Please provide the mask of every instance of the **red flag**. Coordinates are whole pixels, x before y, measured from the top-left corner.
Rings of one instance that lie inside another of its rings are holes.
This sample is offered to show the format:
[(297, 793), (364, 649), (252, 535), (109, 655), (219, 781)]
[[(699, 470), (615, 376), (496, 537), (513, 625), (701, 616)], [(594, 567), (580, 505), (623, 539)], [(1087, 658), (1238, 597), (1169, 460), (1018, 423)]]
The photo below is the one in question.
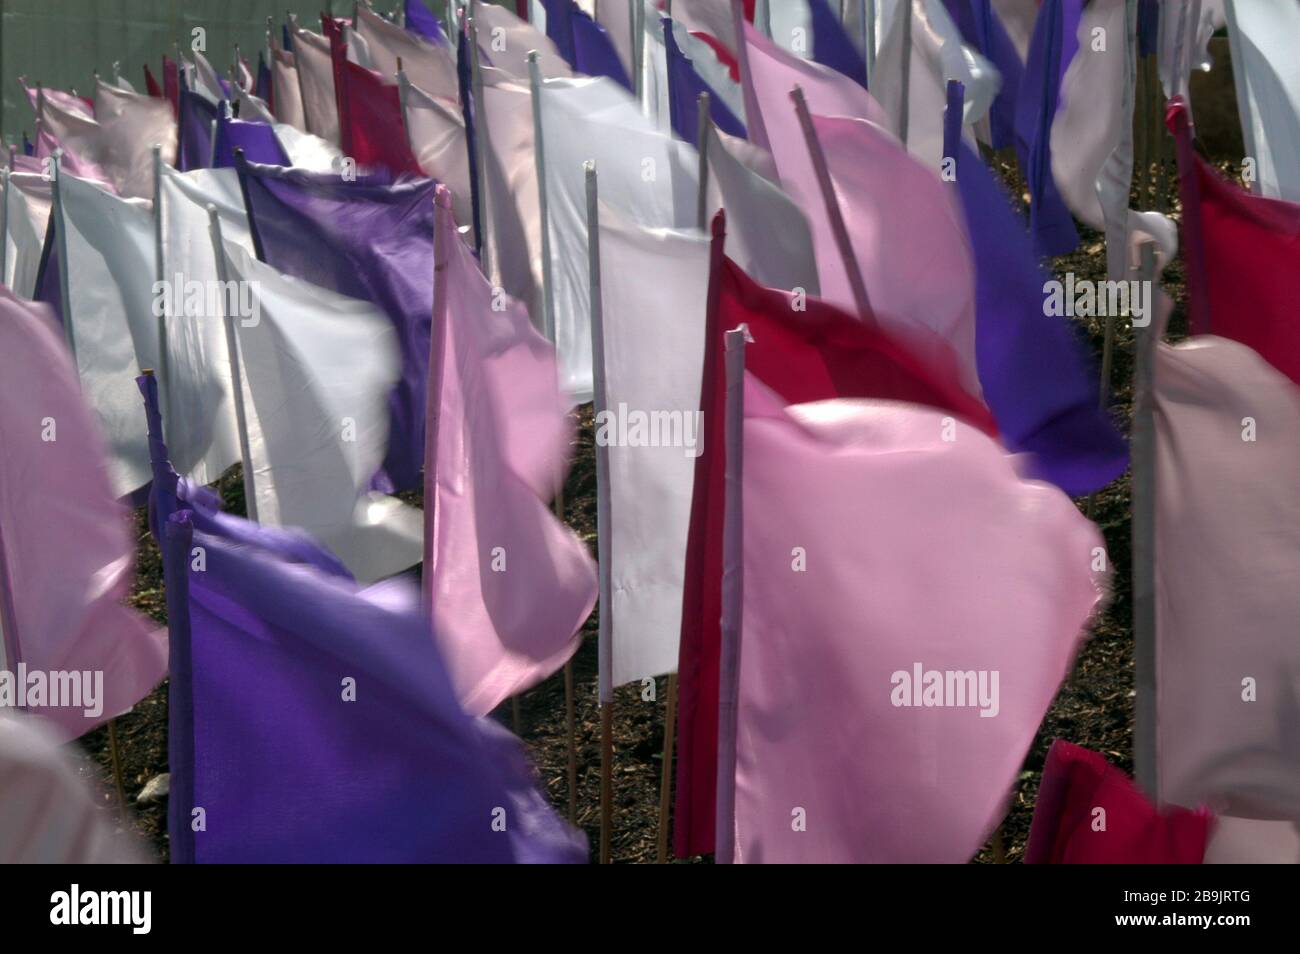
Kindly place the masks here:
[[(792, 293), (761, 287), (724, 255), (725, 214), (720, 211), (713, 221), (713, 242), (702, 394), (703, 434), (722, 434), (726, 379), (722, 363), (724, 332), (746, 322), (755, 340), (746, 350), (746, 369), (792, 404), (838, 397), (873, 397), (900, 400), (948, 410), (992, 435), (997, 431), (988, 408), (958, 387), (958, 358), (948, 351), (946, 363), (927, 364), (916, 355), (935, 353), (936, 341), (915, 349), (891, 330), (889, 335), (827, 302), (808, 297), (803, 311)], [(674, 846), (678, 857), (714, 851), (718, 714), (724, 478), (724, 447), (720, 439), (706, 439), (697, 462), (685, 570), (679, 674), (679, 743)]]
[(1175, 807), (1163, 812), (1150, 802), (1127, 775), (1097, 753), (1058, 739), (1049, 751), (1037, 797), (1025, 862), (1035, 864), (1155, 864), (1201, 864), (1214, 820), (1212, 813)]
[(149, 96), (157, 98), (164, 98), (164, 93), (162, 88), (153, 74), (147, 62), (142, 69), (144, 69), (146, 90)]
[(348, 61), (340, 20), (321, 14), (325, 32), (330, 40), (340, 132), (340, 143), (345, 155), (354, 159), (359, 167), (383, 166), (395, 173), (410, 173), (424, 175), (410, 147), (404, 125), (399, 91), (396, 85), (386, 84), (380, 74)]
[(177, 63), (164, 55), (163, 60), (163, 81), (165, 96), (171, 104), (174, 116), (178, 116), (179, 88), (179, 72)]
[(1294, 320), (1293, 275), (1300, 258), (1300, 204), (1253, 195), (1225, 179), (1193, 152), (1190, 125), (1185, 102), (1178, 96), (1167, 107), (1166, 124), (1175, 135), (1183, 210), (1183, 244), (1186, 260), (1192, 333), (1227, 337), (1247, 345), (1295, 382), (1300, 383), (1300, 322)]

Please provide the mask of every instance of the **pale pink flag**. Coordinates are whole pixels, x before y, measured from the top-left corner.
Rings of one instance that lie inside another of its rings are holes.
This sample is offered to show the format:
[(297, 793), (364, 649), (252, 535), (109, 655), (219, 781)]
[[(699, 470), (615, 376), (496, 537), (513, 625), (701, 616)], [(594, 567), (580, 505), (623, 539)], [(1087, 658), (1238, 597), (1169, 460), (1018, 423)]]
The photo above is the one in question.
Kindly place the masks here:
[[(92, 182), (110, 192), (115, 192), (109, 173), (98, 163), (85, 157), (74, 148), (68, 147), (47, 129), (43, 124), (38, 122), (35, 146), (35, 156), (42, 160), (52, 157), (56, 151), (60, 151), (60, 168), (69, 174)], [(47, 174), (49, 170), (43, 169), (43, 174)]]
[(110, 490), (105, 443), (82, 397), (77, 374), (49, 307), (21, 301), (0, 287), (0, 359), (5, 386), (0, 395), (0, 583), (0, 620), (4, 633), (0, 670), (26, 671), (30, 690), (31, 673), (79, 673), (74, 681), (82, 694), (80, 700), (62, 694), (37, 706), (29, 693), (26, 704), (32, 713), (46, 719), (63, 740), (74, 738), (132, 707), (158, 684), (167, 671), (167, 636), (122, 603), (129, 593), (133, 567), (129, 517)]
[[(1197, 336), (1177, 346), (1159, 346), (1156, 356), (1154, 402), (1155, 443), (1156, 749), (1160, 799), (1190, 807), (1206, 804), (1222, 816), (1280, 822), (1296, 861), (1300, 800), (1300, 502), (1295, 485), (1300, 466), (1300, 388), (1250, 347), (1221, 337)], [(1271, 835), (1245, 854), (1264, 861), (1266, 848), (1284, 843)], [(1238, 824), (1246, 842), (1253, 826)]]
[(1001, 820), (1024, 758), (1101, 597), (1105, 553), (1099, 532), (1057, 487), (1022, 477), (1015, 460), (983, 433), (932, 409), (889, 401), (835, 400), (788, 407), (754, 378), (745, 379), (743, 432), (743, 589), (735, 743), (734, 860), (741, 862), (966, 862)]
[(457, 233), (447, 189), (439, 186), (436, 234), (437, 268), (425, 470), (425, 587), (431, 606), (435, 638), (450, 669), (460, 702), (471, 714), (484, 715), (508, 697), (541, 681), (561, 667), (580, 645), (579, 630), (593, 608), (597, 593), (596, 568), (584, 544), (557, 520), (547, 506), (566, 470), (574, 426), (559, 388), (554, 348), (533, 328), (523, 305), (498, 293), (482, 274), (472, 253)]
[(152, 199), (154, 194), (152, 151), (154, 145), (160, 146), (162, 161), (174, 164), (177, 144), (177, 126), (168, 100), (131, 92), (97, 81), (95, 92), (95, 114), (100, 127), (101, 154), (105, 171), (109, 174), (119, 196)]
[(304, 113), (302, 94), (294, 54), (277, 48), (272, 50), (271, 68), (273, 97), (276, 117), (281, 123), (287, 124), (303, 132), (308, 131)]

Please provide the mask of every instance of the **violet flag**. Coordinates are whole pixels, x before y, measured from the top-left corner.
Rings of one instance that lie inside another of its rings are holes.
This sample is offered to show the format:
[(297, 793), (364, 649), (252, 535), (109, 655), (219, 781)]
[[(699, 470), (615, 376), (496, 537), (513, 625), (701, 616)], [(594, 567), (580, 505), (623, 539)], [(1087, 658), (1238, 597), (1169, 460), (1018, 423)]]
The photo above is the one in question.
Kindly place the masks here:
[(381, 308), (397, 330), (402, 362), (401, 377), (390, 398), (391, 425), (388, 452), (383, 461), (388, 484), (377, 484), (377, 489), (410, 489), (418, 486), (424, 443), (424, 422), (433, 295), (433, 194), (436, 184), (431, 180), (406, 181), (386, 186), (381, 178), (362, 178), (349, 182), (338, 176), (247, 163), (241, 169), (252, 232), (259, 257), (277, 270), (346, 296), (372, 302)]
[[(735, 699), (734, 734), (723, 735), (719, 769), (719, 819), (734, 817), (734, 829), (719, 827), (718, 860), (751, 863), (842, 862), (967, 862), (1000, 821), (1026, 752), (1067, 670), (1102, 590), (1093, 568), (1106, 557), (1099, 532), (1056, 487), (1024, 478), (1000, 446), (979, 430), (929, 408), (868, 400), (833, 400), (790, 406), (748, 375), (743, 391), (743, 458), (729, 458), (729, 515), (744, 522), (728, 527), (728, 568), (743, 591), (724, 603), (723, 705)], [(944, 427), (956, 427), (953, 441), (941, 437)]]
[(1040, 266), (1029, 236), (1010, 205), (1010, 200), (974, 151), (963, 142), (959, 149), (957, 188), (963, 207), (975, 269), (976, 313), (976, 357), (985, 401), (993, 411), (1007, 448), (1032, 455), (1034, 472), (1074, 496), (1094, 492), (1123, 473), (1127, 465), (1127, 446), (1106, 411), (1098, 408), (1097, 377), (1080, 332), (1065, 315), (1044, 315), (1046, 274)]
[(829, 0), (807, 0), (813, 35), (812, 57), (816, 62), (829, 67), (853, 79), (865, 88), (868, 84), (865, 60), (847, 33), (843, 21), (830, 9)]
[(671, 121), (674, 133), (687, 142), (698, 147), (698, 98), (701, 93), (709, 93), (710, 117), (714, 126), (726, 133), (743, 139), (747, 135), (744, 125), (728, 107), (725, 101), (694, 69), (693, 61), (680, 48), (670, 21), (665, 21), (663, 34), (667, 60), (668, 89)]
[(432, 43), (447, 47), (451, 46), (440, 21), (421, 0), (404, 0), (404, 24), (407, 31)]
[[(168, 668), (165, 635), (125, 605), (133, 572), (133, 541), (127, 530), (127, 517), (110, 486), (106, 447), (95, 419), (85, 404), (77, 372), (49, 308), (21, 301), (0, 287), (0, 352), (6, 385), (0, 404), (0, 538), (0, 707), (23, 706), (48, 723), (62, 741), (75, 738), (130, 709), (159, 683)], [(22, 673), (72, 672), (85, 674), (80, 693), (37, 698), (30, 694), (30, 680), (11, 678)], [(39, 492), (48, 506), (33, 507), (32, 493)]]
[(1014, 145), (1016, 105), (1024, 66), (1023, 60), (1000, 17), (993, 0), (945, 0), (946, 7), (966, 42), (992, 63), (1001, 77), (1001, 86), (989, 110), (989, 136), (991, 148), (998, 150)]
[(1044, 0), (1037, 18), (1017, 100), (1015, 131), (1018, 156), (1030, 193), (1030, 228), (1035, 250), (1040, 257), (1067, 254), (1077, 246), (1078, 238), (1071, 216), (1057, 187), (1053, 172), (1052, 135), (1054, 122), (1061, 103), (1062, 82), (1079, 47), (1079, 27), (1084, 15), (1083, 0)]
[(562, 482), (573, 432), (565, 397), (559, 390), (555, 349), (533, 328), (523, 304), (507, 299), (504, 310), (456, 229), (446, 189), (439, 188), (437, 242), (440, 280), (435, 291), (435, 341), (431, 362), (425, 478), (425, 594), (434, 619), (434, 633), (461, 705), (472, 714), (485, 715), (508, 697), (534, 685), (557, 670), (579, 646), (581, 628), (596, 600), (596, 569), (585, 545), (553, 515), (546, 505)]
[[(169, 723), (171, 861), (181, 863), (266, 862), (582, 862), (586, 857), (584, 838), (557, 817), (536, 785), (519, 741), (491, 720), (470, 718), (459, 706), (413, 586), (391, 583), (364, 590), (337, 576), (281, 559), (272, 551), (201, 532), (182, 509), (164, 527), (164, 558), (172, 647)], [(193, 566), (195, 547), (204, 555), (201, 570)], [(230, 707), (236, 695), (253, 703)], [(200, 808), (206, 825), (192, 824)]]
[(614, 44), (605, 28), (582, 10), (575, 8), (571, 20), (574, 55), (574, 66), (577, 71), (594, 76), (606, 76), (615, 80), (629, 90), (633, 91), (633, 84)]
[(212, 168), (233, 168), (236, 164), (234, 153), (236, 149), (242, 150), (246, 161), (283, 166), (291, 165), (290, 159), (276, 135), (274, 127), (267, 123), (235, 119), (226, 115), (226, 107), (221, 107), (216, 129)]

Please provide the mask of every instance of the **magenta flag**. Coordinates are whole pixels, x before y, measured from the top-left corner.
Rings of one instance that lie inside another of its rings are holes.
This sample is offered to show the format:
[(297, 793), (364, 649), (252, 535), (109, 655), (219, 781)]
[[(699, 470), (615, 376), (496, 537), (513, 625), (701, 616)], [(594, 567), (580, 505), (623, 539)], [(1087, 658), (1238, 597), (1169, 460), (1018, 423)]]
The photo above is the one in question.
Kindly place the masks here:
[[(122, 603), (131, 587), (133, 542), (127, 531), (127, 516), (110, 489), (105, 442), (83, 400), (77, 374), (52, 312), (46, 306), (21, 301), (0, 287), (0, 373), (6, 384), (0, 396), (0, 595), (0, 670), (20, 675), (9, 688), (26, 695), (6, 700), (48, 720), (63, 740), (75, 738), (129, 709), (157, 685), (167, 669), (166, 636)], [(37, 678), (47, 683), (41, 700), (31, 694)]]
[(485, 714), (510, 696), (541, 681), (562, 666), (580, 644), (579, 630), (594, 606), (597, 591), (596, 568), (584, 544), (555, 518), (547, 506), (568, 469), (567, 450), (574, 435), (566, 397), (559, 391), (555, 350), (532, 326), (523, 304), (499, 297), (456, 230), (447, 189), (439, 185), (437, 196), (437, 265), (425, 467), (425, 545), (424, 584), (432, 606), (435, 634), (462, 705), (472, 714)]
[[(734, 860), (740, 862), (967, 862), (1003, 816), (1016, 775), (1097, 604), (1105, 555), (1100, 533), (1055, 486), (1021, 477), (1015, 462), (987, 435), (939, 410), (887, 401), (839, 399), (789, 406), (752, 376), (745, 377), (742, 461), (727, 460), (743, 470), (743, 610), (740, 619), (738, 689), (727, 687), (729, 652), (724, 648), (722, 700), (738, 698), (734, 744), (734, 794)], [(719, 861), (726, 861), (724, 833), (719, 829)], [(724, 645), (732, 627), (724, 609)]]

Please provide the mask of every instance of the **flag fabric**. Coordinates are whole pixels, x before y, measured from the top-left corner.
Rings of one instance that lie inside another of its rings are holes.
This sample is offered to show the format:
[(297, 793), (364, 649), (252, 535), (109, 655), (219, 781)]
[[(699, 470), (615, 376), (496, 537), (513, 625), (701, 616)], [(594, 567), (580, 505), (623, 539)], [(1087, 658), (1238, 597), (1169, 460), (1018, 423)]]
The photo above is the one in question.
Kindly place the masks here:
[(633, 3), (614, 3), (594, 6), (594, 15), (597, 21), (603, 28), (614, 46), (627, 77), (633, 76), (636, 64), (633, 49), (633, 38), (635, 14)]
[(0, 284), (4, 284), (18, 297), (28, 299), (35, 297), (36, 282), (47, 232), (52, 200), (51, 181), (38, 172), (25, 172), (11, 169), (6, 171), (8, 188), (4, 190), (5, 207), (3, 217), (4, 233), (3, 272), (0, 276)]
[[(197, 531), (184, 510), (167, 522), (164, 554), (173, 650), (170, 687), (169, 764), (172, 775), (168, 815), (172, 862), (582, 862), (585, 840), (559, 819), (536, 788), (519, 742), (497, 724), (468, 717), (458, 705), (413, 586), (386, 586), (362, 591), (348, 581), (279, 559), (267, 551)], [(229, 702), (239, 686), (260, 704), (240, 706), (233, 716)], [(191, 568), (195, 546), (205, 555), (202, 571)], [(196, 832), (193, 811), (201, 807), (206, 826)], [(322, 840), (320, 825), (339, 834)]]
[(807, 0), (813, 42), (812, 57), (816, 62), (836, 70), (866, 87), (867, 79), (865, 60), (846, 31), (844, 25), (836, 14), (832, 12), (828, 0)]
[(276, 137), (289, 160), (289, 165), (309, 172), (330, 172), (338, 175), (343, 169), (343, 156), (338, 146), (286, 123), (273, 123)]
[(218, 116), (218, 108), (202, 96), (183, 87), (180, 92), (180, 116), (178, 127), (177, 168), (184, 171), (211, 167), (214, 132)]
[(471, 251), (457, 234), (446, 189), (439, 189), (438, 242), (441, 279), (435, 292), (436, 325), (428, 415), (432, 432), (426, 445), (424, 589), (434, 620), (434, 633), (462, 707), (473, 715), (486, 715), (505, 699), (540, 682), (563, 665), (581, 642), (580, 631), (596, 600), (596, 570), (586, 547), (546, 507), (564, 476), (574, 428), (558, 386), (554, 350), (531, 325), (522, 304), (509, 300), (500, 308)]
[[(1002, 81), (989, 110), (989, 144), (995, 151), (1014, 146), (1016, 105), (1024, 68), (1024, 59), (998, 9), (1002, 5), (991, 0), (946, 0), (947, 10), (961, 33), (963, 40), (994, 65)], [(1031, 20), (1038, 10), (1034, 0), (1028, 0)]]
[[(166, 636), (125, 605), (133, 570), (133, 543), (127, 531), (127, 516), (114, 497), (102, 429), (86, 405), (94, 396), (79, 377), (50, 309), (18, 300), (6, 289), (0, 289), (0, 347), (6, 384), (0, 414), (0, 538), (0, 669), (16, 675), (25, 667), (27, 700), (8, 699), (4, 705), (23, 705), (63, 741), (78, 737), (130, 709), (159, 683), (167, 668)], [(38, 701), (33, 674), (46, 674), (50, 695)], [(68, 687), (60, 673), (81, 675), (81, 691)], [(49, 506), (33, 507), (33, 493), (39, 493)]]
[[(161, 243), (161, 286), (152, 310), (166, 326), (167, 361), (159, 368), (159, 380), (169, 421), (171, 454), (182, 474), (199, 484), (212, 483), (241, 458), (224, 314), (227, 303), (207, 294), (221, 279), (210, 233), (209, 205), (217, 209), (224, 239), (251, 250), (252, 242), (237, 175), (232, 169), (203, 169), (182, 173), (164, 165), (160, 171), (160, 195), (155, 211)], [(250, 431), (256, 429), (256, 418), (251, 418)]]
[(700, 432), (699, 414), (709, 262), (708, 239), (693, 229), (675, 230), (638, 225), (605, 204), (600, 211), (600, 233), (603, 393), (597, 394), (596, 441), (607, 465), (610, 521), (600, 527), (601, 558), (608, 566), (610, 605), (602, 605), (601, 700), (608, 703), (614, 686), (676, 670), (682, 615), (682, 593), (695, 461), (710, 435)]
[(38, 122), (36, 143), (34, 154), (46, 164), (46, 168), (57, 152), (59, 156), (60, 169), (87, 181), (91, 181), (107, 191), (114, 192), (108, 173), (97, 162), (88, 159), (75, 149), (67, 147), (42, 124)]
[(793, 292), (762, 287), (723, 253), (724, 218), (720, 215), (713, 220), (709, 299), (701, 402), (704, 451), (697, 460), (687, 548), (679, 663), (679, 744), (673, 841), (678, 856), (713, 852), (715, 841), (723, 544), (724, 450), (718, 436), (724, 429), (725, 382), (722, 369), (723, 333), (744, 323), (754, 340), (747, 348), (747, 368), (768, 386), (793, 403), (840, 397), (874, 397), (920, 404), (952, 413), (993, 435), (997, 429), (984, 405), (958, 387), (954, 356), (933, 364), (909, 347), (907, 338), (889, 334), (830, 304), (810, 296), (797, 308)]
[(256, 78), (251, 91), (259, 99), (268, 105), (270, 109), (274, 112), (273, 88), (270, 69), (264, 50), (259, 50)]
[(249, 164), (241, 167), (252, 232), (261, 257), (275, 269), (350, 298), (372, 302), (386, 314), (397, 332), (402, 372), (389, 400), (391, 422), (382, 478), (375, 487), (387, 491), (419, 487), (424, 441), (429, 348), (433, 295), (433, 180), (422, 180), (385, 184), (383, 177), (363, 177), (348, 182), (336, 174), (312, 174), (299, 170)]
[(535, 49), (539, 55), (539, 66), (544, 77), (568, 77), (574, 74), (552, 39), (502, 6), (495, 4), (478, 4), (476, 10), (478, 43), (483, 62), (526, 81), (528, 76), (527, 53)]
[(1057, 738), (1049, 750), (1035, 801), (1032, 825), (1024, 861), (1029, 864), (1202, 864), (1214, 819), (1209, 811), (1173, 807), (1162, 811), (1148, 799), (1125, 773), (1112, 765), (1101, 755)]
[[(384, 85), (391, 86), (396, 83), (399, 58), (402, 69), (410, 80), (432, 95), (444, 98), (455, 98), (457, 91), (455, 64), (446, 45), (428, 41), (380, 17), (365, 5), (357, 6), (357, 16), (351, 31), (364, 42), (371, 62), (362, 64), (381, 75)], [(411, 0), (417, 6), (420, 0)]]
[(276, 117), (281, 122), (295, 127), (303, 132), (307, 131), (301, 88), (293, 54), (280, 49), (273, 49), (272, 54), (272, 100)]
[[(833, 862), (967, 862), (999, 822), (1024, 757), (1068, 667), (1101, 591), (1091, 568), (1103, 551), (1100, 534), (1055, 487), (1021, 477), (1012, 460), (988, 435), (931, 409), (870, 400), (837, 400), (788, 406), (749, 374), (744, 389), (743, 459), (727, 465), (741, 470), (743, 528), (731, 572), (744, 573), (739, 619), (724, 610), (723, 630), (739, 639), (736, 684), (725, 678), (721, 698), (736, 700), (736, 735), (724, 738), (719, 777), (734, 764), (734, 856), (725, 851), (732, 832), (719, 831), (719, 860), (748, 863)], [(720, 816), (729, 817), (726, 790), (719, 790)], [(954, 441), (941, 438), (944, 426), (955, 427)], [(989, 597), (1012, 592), (1014, 601)]]
[(547, 80), (541, 89), (549, 226), (551, 237), (553, 292), (562, 385), (579, 404), (592, 398), (589, 280), (587, 265), (586, 188), (582, 162), (595, 160), (601, 199), (611, 209), (638, 226), (692, 228), (697, 218), (698, 160), (689, 147), (658, 130), (640, 114), (635, 102), (619, 84), (606, 78)]
[(173, 116), (179, 119), (179, 104), (180, 82), (178, 64), (164, 54), (163, 59), (163, 85), (165, 97), (170, 103), (173, 111)]
[(404, 123), (415, 158), (422, 173), (449, 187), (456, 221), (462, 225), (473, 225), (472, 194), (469, 159), (463, 115), (452, 102), (439, 100), (417, 86), (408, 83), (404, 100)]
[(657, 128), (666, 135), (672, 133), (672, 115), (665, 33), (667, 28), (665, 20), (661, 17), (654, 0), (641, 0), (643, 8), (643, 25), (641, 37), (642, 54), (640, 103), (642, 114)]
[[(150, 204), (141, 199), (121, 199), (96, 185), (61, 171), (58, 183), (60, 201), (54, 212), (53, 230), (63, 230), (60, 254), (66, 249), (67, 259), (46, 264), (43, 274), (58, 296), (57, 303), (88, 405), (94, 410), (109, 451), (109, 476), (114, 496), (122, 498), (149, 483), (147, 446), (131, 382), (139, 369), (159, 367), (158, 324), (153, 312), (155, 271), (154, 226)], [(37, 297), (53, 305), (47, 290)], [(67, 280), (60, 281), (58, 269), (67, 269)], [(61, 300), (64, 285), (70, 300)]]
[(713, 128), (706, 149), (708, 168), (708, 215), (724, 207), (731, 224), (730, 256), (761, 285), (791, 291), (801, 289), (811, 296), (819, 294), (817, 266), (809, 223), (803, 208), (781, 188), (749, 168), (737, 154), (744, 144)]
[(671, 22), (666, 20), (663, 33), (666, 53), (670, 111), (673, 131), (686, 142), (698, 147), (698, 98), (701, 93), (709, 93), (710, 118), (715, 126), (730, 135), (745, 138), (746, 132), (742, 121), (736, 117), (725, 101), (694, 69), (693, 62), (678, 46)]
[(551, 40), (561, 57), (573, 68), (578, 69), (574, 44), (573, 18), (577, 8), (573, 0), (539, 0), (545, 11), (545, 29), (547, 38)]
[[(959, 358), (963, 385), (977, 392), (975, 272), (957, 198), (931, 167), (927, 168), (883, 128), (865, 120), (816, 114), (812, 120), (832, 179), (859, 270), (879, 319), (905, 324), (915, 337), (925, 331), (938, 347), (951, 348)], [(788, 121), (794, 128), (772, 144), (783, 186), (810, 215), (822, 297), (852, 311), (858, 310), (846, 265), (835, 240), (809, 153), (790, 106)]]
[(692, 67), (713, 93), (720, 98), (739, 122), (743, 123), (745, 115), (744, 95), (740, 84), (736, 58), (730, 51), (719, 52), (719, 48), (709, 43), (707, 34), (690, 33), (679, 21), (674, 21), (673, 36), (678, 47), (691, 61)]
[(605, 76), (615, 80), (631, 92), (633, 88), (633, 83), (606, 28), (575, 5), (571, 20), (574, 59), (573, 66), (579, 72), (593, 76)]
[[(1293, 676), (1300, 661), (1293, 628), (1300, 602), (1300, 501), (1279, 475), (1294, 475), (1300, 465), (1300, 386), (1279, 367), (1273, 354), (1224, 337), (1201, 335), (1174, 346), (1158, 346), (1155, 360), (1153, 406), (1155, 429), (1156, 783), (1161, 799), (1191, 808), (1206, 803), (1218, 814), (1242, 819), (1240, 838), (1249, 838), (1251, 827), (1300, 822), (1300, 700)], [(1208, 553), (1232, 554), (1231, 560), (1208, 563), (1198, 557)], [(1295, 856), (1295, 829), (1288, 838)]]
[(253, 122), (232, 118), (226, 114), (226, 108), (222, 107), (218, 117), (214, 142), (212, 168), (235, 168), (235, 149), (241, 149), (247, 161), (286, 166), (290, 164), (290, 160), (279, 140), (272, 125), (264, 122)]
[[(238, 87), (234, 91), (234, 104), (237, 104), (237, 115), (242, 121), (246, 121), (273, 125), (276, 121), (274, 114), (267, 102), (252, 92)], [(232, 110), (236, 107), (232, 104)]]
[[(395, 83), (385, 83), (383, 74), (348, 61), (348, 44), (342, 43), (341, 33), (331, 37), (331, 54), (333, 61), (339, 117), (340, 141), (343, 152), (363, 169), (383, 167), (396, 174), (409, 173), (420, 174), (420, 168), (411, 150), (403, 124), (399, 90)], [(399, 29), (403, 37), (408, 36)]]
[(284, 275), (255, 259), (237, 243), (225, 242), (225, 264), (229, 280), (247, 283), (257, 310), (241, 308), (236, 326), (241, 369), (251, 401), (246, 413), (257, 416), (256, 432), (250, 427), (251, 481), (258, 520), (272, 525), (300, 527), (329, 547), (361, 582), (371, 582), (404, 571), (421, 560), (420, 513), (386, 494), (366, 491), (387, 447), (389, 421), (387, 397), (400, 373), (400, 351), (394, 327), (378, 307)]
[(1253, 349), (1293, 381), (1300, 382), (1300, 334), (1289, 303), (1288, 275), (1300, 257), (1300, 203), (1251, 195), (1226, 180), (1193, 152), (1187, 109), (1181, 100), (1174, 100), (1167, 112), (1167, 124), (1175, 135), (1183, 210), (1183, 244), (1186, 256), (1190, 323), (1194, 333), (1211, 333), (1238, 341)]
[(78, 764), (59, 745), (60, 740), (34, 718), (3, 713), (0, 717), (0, 802), (6, 806), (0, 821), (0, 864), (122, 864), (140, 860), (133, 848), (116, 837), (102, 810), (96, 804), (90, 786), (78, 774)]
[(429, 10), (421, 0), (404, 0), (404, 24), (407, 31), (429, 42), (450, 48), (450, 42), (438, 17)]
[[(1070, 214), (1059, 191), (1054, 173), (1053, 131), (1061, 103), (1063, 81), (1080, 47), (1080, 27), (1084, 17), (1084, 0), (1044, 0), (1037, 18), (1018, 97), (1015, 128), (1018, 159), (1030, 192), (1030, 230), (1036, 253), (1041, 257), (1065, 255), (1077, 248), (1078, 236)], [(1077, 150), (1082, 144), (1076, 142), (1069, 145)]]
[(165, 98), (162, 86), (158, 82), (147, 63), (143, 67), (144, 70), (146, 89), (149, 96), (159, 98)]
[(211, 64), (201, 50), (192, 49), (193, 60), (191, 73), (192, 77), (191, 89), (214, 106), (231, 98), (230, 85)]
[(299, 82), (306, 130), (337, 145), (341, 143), (334, 83), (334, 74), (328, 38), (312, 31), (295, 27), (294, 36), (293, 55)]
[(1157, 60), (1160, 82), (1167, 100), (1181, 95), (1184, 99), (1190, 98), (1190, 77), (1193, 70), (1208, 71), (1213, 66), (1209, 53), (1209, 42), (1213, 35), (1227, 24), (1227, 0), (1200, 0), (1199, 4), (1183, 3), (1172, 6), (1161, 4), (1163, 15), (1159, 16)]
[[(942, 156), (942, 120), (948, 79), (958, 79), (966, 89), (964, 124), (968, 127), (985, 118), (1002, 81), (995, 67), (974, 49), (963, 43), (962, 35), (941, 0), (900, 0), (880, 31), (880, 45), (873, 74), (872, 94), (892, 119), (888, 129), (904, 140), (909, 151), (930, 169), (937, 169)], [(905, 27), (909, 27), (911, 44), (905, 49)]]
[(1046, 275), (1040, 266), (1031, 241), (1007, 196), (973, 150), (963, 143), (958, 152), (957, 183), (975, 268), (976, 318), (976, 355), (984, 398), (996, 417), (1007, 448), (1031, 455), (1033, 472), (1073, 495), (1092, 493), (1122, 474), (1127, 466), (1127, 446), (1106, 411), (1098, 408), (1097, 376), (1080, 335), (1065, 316), (1046, 316), (1044, 310)]

